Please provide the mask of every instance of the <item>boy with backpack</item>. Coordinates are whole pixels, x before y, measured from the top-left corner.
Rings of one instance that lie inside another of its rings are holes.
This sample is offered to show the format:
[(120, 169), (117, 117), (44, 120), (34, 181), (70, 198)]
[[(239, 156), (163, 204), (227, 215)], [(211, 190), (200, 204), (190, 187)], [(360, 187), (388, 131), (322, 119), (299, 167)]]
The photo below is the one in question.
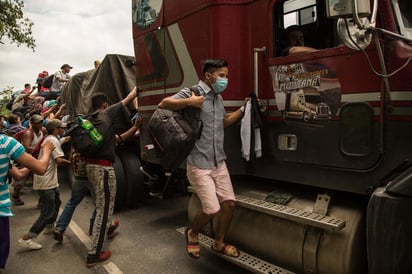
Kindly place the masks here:
[(202, 209), (197, 212), (188, 229), (185, 230), (186, 244), (186, 251), (191, 257), (196, 259), (200, 258), (199, 234), (203, 227), (215, 217), (217, 221), (216, 226), (214, 242), (211, 248), (216, 252), (232, 257), (239, 257), (239, 250), (234, 246), (224, 242), (233, 214), (235, 203), (235, 197), (229, 173), (226, 164), (226, 157), (223, 146), (224, 140), (224, 128), (233, 124), (243, 117), (244, 107), (230, 113), (226, 113), (221, 94), (227, 87), (229, 70), (227, 61), (220, 59), (211, 59), (203, 61), (202, 70), (203, 79), (199, 81), (198, 87), (202, 90), (200, 97), (186, 87), (174, 95), (164, 98), (159, 104), (160, 109), (181, 110), (191, 106), (201, 109), (200, 117), (203, 123), (203, 127), (200, 138), (196, 141), (195, 146), (187, 158), (187, 176), (202, 204)]

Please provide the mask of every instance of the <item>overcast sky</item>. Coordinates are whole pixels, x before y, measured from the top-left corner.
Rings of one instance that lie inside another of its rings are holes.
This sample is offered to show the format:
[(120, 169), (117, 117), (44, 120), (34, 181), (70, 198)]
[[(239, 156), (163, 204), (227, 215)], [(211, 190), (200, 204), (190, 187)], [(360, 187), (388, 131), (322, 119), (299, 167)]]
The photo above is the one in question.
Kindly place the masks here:
[(102, 60), (106, 54), (114, 54), (133, 55), (132, 23), (131, 14), (131, 0), (72, 0), (66, 1), (44, 0), (25, 0), (24, 15), (34, 23), (33, 29), (33, 35), (36, 41), (36, 47), (35, 52), (23, 45), (19, 47), (14, 44), (10, 44), (3, 38), (4, 44), (0, 44), (0, 92), (8, 86), (14, 87), (14, 91), (23, 89), (25, 83), (34, 84), (39, 72), (46, 70), (51, 74), (59, 70), (62, 64), (67, 63), (73, 66), (70, 76), (93, 68), (93, 61), (97, 59)]

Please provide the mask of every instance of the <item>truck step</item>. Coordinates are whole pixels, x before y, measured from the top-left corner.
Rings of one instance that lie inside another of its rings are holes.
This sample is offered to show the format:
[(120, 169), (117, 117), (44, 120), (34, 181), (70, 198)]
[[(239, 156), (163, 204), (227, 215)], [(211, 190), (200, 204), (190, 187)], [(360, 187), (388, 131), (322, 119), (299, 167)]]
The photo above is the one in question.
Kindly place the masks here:
[(339, 231), (343, 229), (346, 225), (346, 221), (332, 217), (302, 210), (282, 205), (272, 203), (240, 195), (236, 195), (236, 204), (240, 206), (254, 210), (260, 212), (273, 216), (308, 225), (329, 231)]
[[(333, 217), (315, 213), (298, 209), (253, 198), (241, 195), (236, 195), (236, 205), (269, 215), (296, 222), (308, 225), (322, 229), (328, 231), (340, 231), (346, 226), (346, 221)], [(196, 193), (193, 187), (189, 186), (188, 189), (189, 192)]]
[[(239, 250), (240, 256), (237, 258), (230, 257), (213, 251), (211, 247), (213, 244), (213, 239), (203, 234), (199, 234), (199, 243), (201, 247), (209, 251), (218, 256), (254, 273), (269, 274), (292, 274), (295, 272), (292, 272), (262, 260), (247, 253), (243, 251)], [(182, 227), (175, 230), (178, 232), (184, 236), (184, 233), (187, 227)]]

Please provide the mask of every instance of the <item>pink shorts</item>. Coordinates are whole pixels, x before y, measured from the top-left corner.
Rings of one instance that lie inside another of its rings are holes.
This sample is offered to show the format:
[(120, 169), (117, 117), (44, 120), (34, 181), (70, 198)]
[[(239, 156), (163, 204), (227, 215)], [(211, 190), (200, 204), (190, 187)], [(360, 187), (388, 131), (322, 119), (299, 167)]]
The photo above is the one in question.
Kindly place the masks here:
[(201, 202), (203, 211), (206, 214), (214, 214), (220, 210), (220, 203), (229, 200), (235, 201), (235, 197), (229, 173), (225, 161), (220, 166), (212, 169), (201, 169), (187, 163), (187, 176), (191, 185), (192, 185)]

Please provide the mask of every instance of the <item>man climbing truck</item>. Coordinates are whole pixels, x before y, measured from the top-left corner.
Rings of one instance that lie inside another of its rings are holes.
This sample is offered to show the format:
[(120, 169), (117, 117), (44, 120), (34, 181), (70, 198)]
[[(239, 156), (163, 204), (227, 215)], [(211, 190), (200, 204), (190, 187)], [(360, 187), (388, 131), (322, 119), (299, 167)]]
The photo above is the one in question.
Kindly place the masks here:
[[(239, 127), (233, 126), (225, 130), (225, 148), (228, 158), (228, 168), (235, 180), (236, 208), (226, 239), (240, 248), (240, 258), (230, 260), (256, 273), (408, 273), (412, 271), (411, 235), (412, 221), (409, 211), (412, 206), (412, 128), (412, 83), (409, 79), (412, 74), (412, 2), (408, 0), (236, 0), (152, 0), (148, 1), (133, 1), (133, 20), (133, 34), (136, 62), (136, 82), (144, 90), (139, 96), (139, 111), (146, 123), (162, 99), (198, 81), (201, 74), (201, 61), (213, 56), (227, 60), (231, 67), (230, 86), (223, 95), (227, 113), (233, 111), (244, 105), (244, 99), (252, 91), (256, 93), (264, 110), (264, 125), (261, 131), (262, 157), (252, 162), (245, 162), (242, 157)], [(285, 28), (297, 24), (304, 34), (305, 45), (317, 50), (294, 55), (281, 56)], [(315, 90), (319, 94), (316, 113), (326, 115), (321, 119), (315, 119), (315, 113), (305, 120), (299, 110), (300, 119), (284, 117), (285, 111), (289, 111), (292, 94), (308, 107), (310, 100), (302, 92)], [(140, 138), (142, 153), (149, 162), (159, 163), (147, 131), (142, 126)], [(189, 218), (193, 218), (200, 207), (198, 197), (193, 192), (188, 205)], [(207, 246), (215, 228), (212, 223), (200, 245)]]

